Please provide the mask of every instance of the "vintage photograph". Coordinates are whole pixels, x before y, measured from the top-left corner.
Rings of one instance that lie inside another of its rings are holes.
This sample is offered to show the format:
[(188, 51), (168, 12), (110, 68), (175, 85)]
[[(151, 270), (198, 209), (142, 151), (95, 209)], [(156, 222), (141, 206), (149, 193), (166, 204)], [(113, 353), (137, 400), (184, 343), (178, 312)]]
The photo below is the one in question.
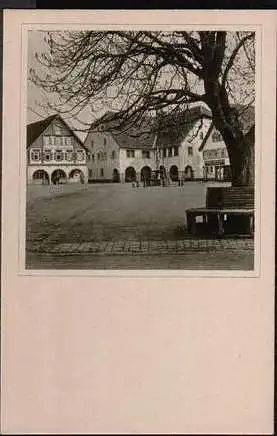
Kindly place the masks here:
[(274, 390), (275, 227), (276, 137), (276, 74), (277, 30), (276, 13), (271, 11), (190, 10), (9, 10), (4, 12), (3, 53), (2, 247), (2, 332), (1, 427), (3, 434), (218, 434), (253, 435), (273, 434)]
[(173, 31), (127, 30), (28, 30), (26, 157), (26, 222), (25, 267), (30, 270), (56, 269), (101, 270), (228, 270), (254, 271), (255, 202), (255, 171), (257, 167), (255, 133), (256, 32), (247, 30), (229, 31), (194, 30), (186, 29)]

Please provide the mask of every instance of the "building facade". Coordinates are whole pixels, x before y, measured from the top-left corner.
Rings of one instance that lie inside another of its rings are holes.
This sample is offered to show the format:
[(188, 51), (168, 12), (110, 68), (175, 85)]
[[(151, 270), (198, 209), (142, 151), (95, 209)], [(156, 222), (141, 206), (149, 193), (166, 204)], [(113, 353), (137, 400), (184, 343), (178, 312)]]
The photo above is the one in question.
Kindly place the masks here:
[(230, 162), (227, 149), (222, 137), (220, 133), (214, 128), (212, 128), (206, 141), (205, 146), (203, 149), (204, 173), (204, 178), (208, 180), (223, 181), (231, 181), (231, 171)]
[(157, 140), (158, 158), (158, 163), (157, 167), (166, 174), (166, 178), (170, 180), (178, 180), (182, 181), (191, 180), (202, 180), (204, 176), (204, 166), (203, 155), (200, 149), (204, 137), (206, 136), (211, 124), (211, 117), (209, 112), (201, 107), (195, 107), (184, 113), (177, 124), (177, 128), (174, 126), (162, 131)]
[(38, 184), (75, 183), (87, 183), (88, 179), (87, 158), (87, 151), (82, 142), (59, 115), (53, 115), (43, 120), (27, 125), (27, 183)]
[(190, 111), (180, 120), (172, 126), (168, 123), (166, 129), (162, 120), (163, 128), (152, 132), (148, 129), (148, 133), (144, 132), (143, 127), (117, 130), (109, 128), (108, 124), (98, 127), (94, 132), (93, 125), (85, 141), (85, 147), (89, 150), (88, 173), (89, 180), (93, 182), (102, 182), (106, 181), (117, 182), (136, 182), (149, 184), (156, 174), (162, 183), (169, 183), (195, 179), (203, 179), (204, 173), (204, 165), (203, 156), (199, 148), (211, 124), (210, 113), (198, 107)]
[[(219, 131), (215, 127), (212, 122), (208, 131), (200, 147), (200, 151), (203, 153), (204, 169), (204, 177), (206, 180), (225, 181), (231, 181), (232, 178), (230, 161), (227, 149), (224, 141)], [(233, 107), (237, 116), (239, 116), (243, 133), (246, 134), (249, 130), (255, 126), (255, 109), (253, 106), (235, 105)]]

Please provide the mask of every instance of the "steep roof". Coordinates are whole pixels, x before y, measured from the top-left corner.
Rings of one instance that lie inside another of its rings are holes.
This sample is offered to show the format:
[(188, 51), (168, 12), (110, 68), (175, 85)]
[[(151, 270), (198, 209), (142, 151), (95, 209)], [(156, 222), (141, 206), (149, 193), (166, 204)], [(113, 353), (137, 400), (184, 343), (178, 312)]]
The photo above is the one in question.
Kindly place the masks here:
[(111, 133), (115, 141), (116, 141), (120, 148), (137, 149), (147, 149), (152, 148), (154, 143), (155, 137), (155, 133), (150, 131), (149, 130), (149, 125), (143, 124), (145, 125), (137, 126), (133, 126), (127, 129), (120, 132), (112, 131)]
[(55, 114), (37, 122), (32, 123), (27, 125), (27, 148), (42, 134), (51, 123), (57, 116), (57, 114)]
[[(126, 122), (122, 122), (118, 119), (114, 118), (119, 114), (115, 112), (106, 112), (103, 116), (94, 122), (91, 126), (90, 130), (99, 132), (99, 127), (102, 132), (109, 132), (113, 138), (120, 148), (137, 149), (149, 149), (153, 147), (155, 137), (156, 133), (151, 131), (151, 123), (153, 123), (153, 118), (149, 117), (145, 117), (139, 124), (133, 124)], [(105, 123), (103, 130), (101, 128), (101, 123)]]
[[(115, 112), (107, 112), (100, 118), (91, 125), (91, 130), (99, 131), (99, 127), (101, 123), (105, 123), (103, 131), (110, 133), (120, 148), (137, 149), (149, 149), (153, 147), (155, 142), (155, 137), (157, 137), (156, 145), (161, 148), (175, 145), (180, 145), (180, 140), (183, 140), (197, 121), (202, 117), (206, 117), (211, 118), (211, 114), (209, 110), (202, 106), (198, 106), (182, 111), (177, 111), (173, 114), (169, 114), (158, 115), (156, 120), (152, 117), (148, 116), (143, 119), (140, 125), (131, 125), (129, 128), (127, 123), (118, 127), (120, 122), (114, 118), (119, 114)], [(158, 122), (159, 127), (154, 128), (151, 132), (151, 125)]]
[(79, 143), (82, 147), (83, 147), (88, 151), (81, 140), (75, 133), (72, 129), (64, 120), (60, 115), (56, 114), (54, 114), (42, 120), (27, 125), (27, 148), (32, 145), (35, 140), (41, 135), (52, 122), (54, 119), (58, 119), (68, 128)]
[(159, 123), (161, 127), (159, 131), (157, 142), (157, 146), (160, 148), (164, 148), (169, 146), (179, 146), (181, 141), (183, 141), (187, 136), (196, 123), (198, 121), (202, 118), (211, 118), (211, 112), (203, 106), (196, 106), (189, 109), (183, 111), (179, 111), (173, 114), (169, 115), (164, 115), (160, 118)]

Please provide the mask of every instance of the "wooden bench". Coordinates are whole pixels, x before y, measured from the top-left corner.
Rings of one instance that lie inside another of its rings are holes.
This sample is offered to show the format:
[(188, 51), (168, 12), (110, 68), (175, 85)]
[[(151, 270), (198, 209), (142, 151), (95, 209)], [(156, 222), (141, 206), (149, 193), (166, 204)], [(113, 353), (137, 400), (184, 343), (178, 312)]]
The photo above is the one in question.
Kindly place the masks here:
[(194, 235), (214, 235), (218, 236), (229, 235), (248, 235), (253, 236), (254, 232), (254, 188), (250, 187), (214, 187), (207, 188), (206, 203), (206, 207), (189, 209), (186, 211), (187, 221), (187, 228), (188, 232)]

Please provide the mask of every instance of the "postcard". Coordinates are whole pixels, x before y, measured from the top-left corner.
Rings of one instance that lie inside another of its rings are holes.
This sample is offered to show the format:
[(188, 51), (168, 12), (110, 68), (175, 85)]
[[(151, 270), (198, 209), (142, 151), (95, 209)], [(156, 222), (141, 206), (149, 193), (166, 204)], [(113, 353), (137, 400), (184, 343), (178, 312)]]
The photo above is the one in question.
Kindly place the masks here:
[(2, 432), (7, 433), (90, 433), (270, 434), (273, 430), (275, 180), (276, 116), (276, 11), (98, 11), (29, 11), (9, 10), (4, 15), (3, 134), (2, 203), (2, 362)]

